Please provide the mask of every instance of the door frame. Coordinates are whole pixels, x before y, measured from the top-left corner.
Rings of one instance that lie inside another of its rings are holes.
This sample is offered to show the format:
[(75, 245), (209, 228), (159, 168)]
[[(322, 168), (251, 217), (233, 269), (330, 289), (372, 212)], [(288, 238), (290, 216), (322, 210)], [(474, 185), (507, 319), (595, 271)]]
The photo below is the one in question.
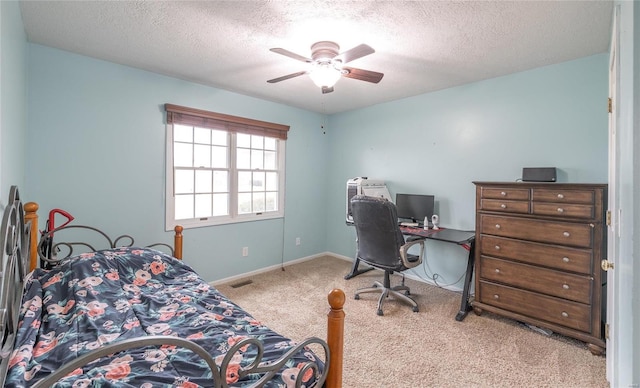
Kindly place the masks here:
[(615, 268), (619, 250), (620, 238), (620, 212), (618, 188), (619, 182), (619, 145), (617, 122), (617, 115), (619, 64), (619, 52), (618, 41), (619, 37), (618, 20), (618, 7), (614, 7), (610, 50), (609, 63), (609, 104), (608, 147), (609, 151), (608, 162), (608, 208), (609, 220), (607, 230), (607, 260), (614, 265), (614, 270), (606, 271), (606, 325), (609, 330), (605, 330), (606, 336), (606, 378), (611, 384), (615, 379), (615, 368), (617, 357), (616, 351), (618, 347), (617, 322), (616, 304), (618, 295), (616, 286), (617, 280)]

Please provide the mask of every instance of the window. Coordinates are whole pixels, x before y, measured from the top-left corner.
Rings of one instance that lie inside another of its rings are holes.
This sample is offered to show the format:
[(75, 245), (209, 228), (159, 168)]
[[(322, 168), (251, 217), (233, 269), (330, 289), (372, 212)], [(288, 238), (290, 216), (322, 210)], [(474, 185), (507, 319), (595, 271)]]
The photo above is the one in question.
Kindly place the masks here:
[(166, 215), (166, 227), (168, 231), (179, 224), (186, 228), (282, 217), (284, 206), (284, 171), (285, 141), (289, 127), (281, 125), (166, 104), (167, 120)]

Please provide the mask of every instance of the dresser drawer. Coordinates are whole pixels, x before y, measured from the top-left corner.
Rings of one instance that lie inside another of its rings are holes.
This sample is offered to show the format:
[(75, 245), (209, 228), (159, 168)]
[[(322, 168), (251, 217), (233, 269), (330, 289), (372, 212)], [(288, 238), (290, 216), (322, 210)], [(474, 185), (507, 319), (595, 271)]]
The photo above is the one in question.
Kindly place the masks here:
[(481, 213), (480, 220), (480, 233), (485, 234), (516, 238), (533, 241), (550, 243), (587, 248), (592, 247), (593, 233), (593, 228), (587, 224), (582, 224), (521, 218), (487, 215)]
[(515, 213), (529, 213), (529, 201), (511, 201), (507, 200), (485, 199), (481, 199), (481, 210), (496, 211)]
[(595, 217), (595, 209), (593, 205), (584, 205), (561, 203), (533, 202), (532, 207), (532, 213), (536, 215), (547, 215), (571, 218), (592, 219)]
[(562, 325), (571, 328), (585, 332), (591, 332), (591, 306), (515, 288), (488, 282), (480, 280), (480, 302), (501, 308), (527, 316)]
[(592, 285), (592, 279), (591, 277), (565, 273), (549, 269), (498, 259), (482, 256), (480, 262), (479, 275), (483, 280), (485, 279), (521, 288), (586, 304), (590, 304)]
[(533, 201), (565, 203), (588, 204), (593, 204), (595, 199), (595, 190), (568, 190), (543, 188), (534, 188), (532, 191), (532, 197)]
[(479, 244), (477, 245), (482, 255), (512, 259), (528, 263), (577, 273), (588, 274), (592, 273), (593, 255), (592, 249), (581, 249), (550, 245), (493, 236), (481, 235)]
[(529, 189), (521, 188), (497, 188), (493, 187), (489, 188), (485, 187), (481, 187), (481, 198), (497, 199), (512, 200), (523, 200), (528, 201), (530, 198), (530, 193)]

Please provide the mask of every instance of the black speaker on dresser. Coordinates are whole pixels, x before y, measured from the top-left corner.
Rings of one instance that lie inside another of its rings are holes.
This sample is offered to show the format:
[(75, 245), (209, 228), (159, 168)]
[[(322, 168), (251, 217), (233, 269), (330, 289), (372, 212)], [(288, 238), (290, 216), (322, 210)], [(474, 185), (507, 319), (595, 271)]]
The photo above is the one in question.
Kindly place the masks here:
[(528, 168), (524, 167), (522, 173), (522, 181), (527, 182), (556, 182), (556, 167), (544, 167)]

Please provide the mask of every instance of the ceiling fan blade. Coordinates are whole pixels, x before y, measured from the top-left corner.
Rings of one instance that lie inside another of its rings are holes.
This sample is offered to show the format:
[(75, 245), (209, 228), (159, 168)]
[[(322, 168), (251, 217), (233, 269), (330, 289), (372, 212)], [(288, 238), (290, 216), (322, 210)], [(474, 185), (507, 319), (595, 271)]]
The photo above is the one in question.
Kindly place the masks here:
[(335, 58), (341, 59), (343, 63), (347, 63), (354, 60), (365, 56), (371, 54), (375, 52), (375, 50), (369, 46), (365, 44), (360, 45), (355, 47), (340, 54)]
[(310, 63), (313, 61), (310, 59), (282, 48), (271, 48), (270, 51), (289, 57), (303, 62)]
[(334, 91), (334, 88), (333, 87), (329, 87), (323, 86), (322, 89), (322, 93), (325, 94), (330, 93)]
[(285, 80), (303, 75), (309, 73), (306, 71), (302, 71), (298, 72), (290, 74), (280, 77), (272, 79), (267, 81), (269, 83), (276, 83)]
[(365, 81), (373, 83), (379, 83), (382, 78), (383, 78), (384, 74), (382, 73), (366, 70), (356, 68), (348, 67), (343, 67), (343, 70), (345, 70), (348, 72), (342, 75), (345, 77)]

